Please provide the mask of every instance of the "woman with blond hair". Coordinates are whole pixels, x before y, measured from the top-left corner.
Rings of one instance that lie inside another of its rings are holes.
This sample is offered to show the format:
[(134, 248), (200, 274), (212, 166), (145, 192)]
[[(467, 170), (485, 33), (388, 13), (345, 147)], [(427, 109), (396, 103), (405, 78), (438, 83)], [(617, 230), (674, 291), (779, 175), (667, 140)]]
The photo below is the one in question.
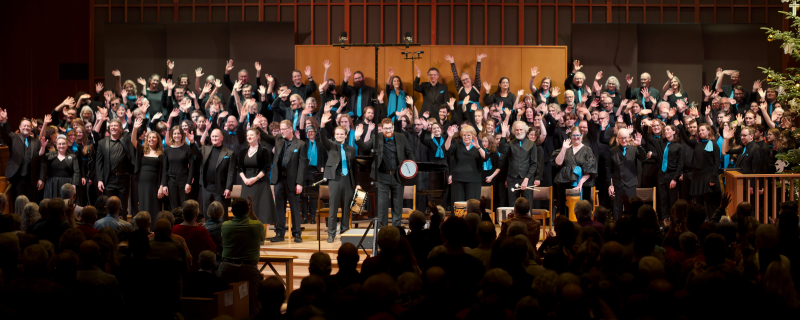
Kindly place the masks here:
[(562, 215), (566, 215), (568, 211), (565, 204), (566, 198), (566, 189), (572, 189), (581, 192), (581, 199), (592, 201), (591, 188), (594, 184), (593, 178), (597, 174), (597, 170), (595, 157), (590, 148), (585, 146), (582, 142), (583, 136), (578, 126), (570, 129), (570, 135), (569, 139), (564, 140), (561, 148), (553, 152), (551, 156), (551, 163), (555, 166), (559, 166), (560, 168), (553, 182), (557, 187), (557, 197), (559, 205), (559, 211)]
[(667, 81), (661, 91), (664, 92), (663, 101), (669, 102), (671, 108), (677, 108), (677, 101), (680, 100), (688, 101), (688, 97), (687, 93), (683, 89), (682, 84), (679, 78), (675, 76), (668, 70), (667, 73), (669, 80)]
[(448, 137), (445, 143), (445, 147), (450, 159), (450, 174), (448, 178), (448, 183), (451, 184), (451, 192), (453, 201), (465, 201), (471, 199), (480, 199), (481, 183), (481, 163), (487, 159), (486, 151), (480, 147), (475, 128), (468, 125), (463, 126), (460, 132), (460, 137), (462, 141), (453, 143), (452, 140), (457, 131), (455, 124), (448, 129)]
[[(37, 185), (40, 191), (44, 188), (44, 198), (53, 198), (60, 197), (61, 186), (69, 182), (73, 185), (78, 185), (81, 179), (81, 174), (78, 160), (76, 156), (67, 153), (68, 143), (68, 139), (63, 135), (59, 135), (56, 139), (56, 151), (48, 153), (42, 160), (40, 174), (40, 178)], [(42, 147), (39, 155), (43, 155), (46, 147), (42, 138)]]

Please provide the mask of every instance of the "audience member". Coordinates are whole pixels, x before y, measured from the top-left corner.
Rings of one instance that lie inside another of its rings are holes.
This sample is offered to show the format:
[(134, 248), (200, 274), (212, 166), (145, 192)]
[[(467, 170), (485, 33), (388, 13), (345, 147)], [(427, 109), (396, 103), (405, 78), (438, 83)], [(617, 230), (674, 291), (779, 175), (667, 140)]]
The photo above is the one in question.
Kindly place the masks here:
[(540, 236), (540, 226), (539, 222), (531, 218), (529, 214), (531, 206), (529, 201), (523, 197), (518, 197), (514, 204), (514, 217), (502, 222), (501, 231), (499, 237), (503, 237), (505, 236), (509, 225), (514, 222), (522, 222), (527, 226), (529, 239), (532, 245), (536, 246), (538, 244)]
[(228, 283), (216, 275), (216, 254), (209, 250), (204, 250), (198, 254), (199, 260), (199, 270), (189, 273), (185, 280), (182, 293), (184, 297), (194, 297), (213, 298), (215, 292), (226, 290), (228, 287)]
[(82, 209), (81, 214), (82, 221), (75, 227), (79, 230), (85, 235), (86, 239), (92, 239), (99, 231), (93, 227), (97, 220), (97, 211), (94, 206), (87, 206)]
[(234, 198), (231, 202), (231, 209), (234, 216), (232, 220), (224, 222), (221, 227), (223, 243), (222, 262), (219, 267), (218, 274), (221, 278), (230, 283), (242, 281), (248, 281), (250, 308), (250, 314), (257, 314), (261, 308), (258, 296), (258, 287), (263, 278), (257, 267), (260, 255), (261, 245), (266, 237), (266, 231), (262, 223), (258, 220), (248, 202), (241, 198)]
[[(173, 227), (173, 233), (182, 237), (186, 240), (186, 243), (190, 250), (191, 257), (198, 257), (200, 252), (205, 250), (216, 251), (216, 246), (208, 232), (202, 225), (198, 225), (196, 221), (200, 212), (198, 203), (193, 200), (188, 200), (183, 203), (182, 209), (182, 213), (184, 217), (184, 221), (180, 224)], [(195, 271), (199, 270), (199, 264), (191, 260), (190, 270)]]
[(108, 198), (107, 202), (104, 207), (106, 208), (106, 216), (100, 219), (95, 223), (94, 228), (99, 230), (105, 227), (111, 227), (114, 231), (119, 232), (121, 228), (126, 227), (132, 227), (130, 223), (126, 221), (121, 219), (119, 215), (122, 209), (122, 204), (119, 198), (114, 196)]

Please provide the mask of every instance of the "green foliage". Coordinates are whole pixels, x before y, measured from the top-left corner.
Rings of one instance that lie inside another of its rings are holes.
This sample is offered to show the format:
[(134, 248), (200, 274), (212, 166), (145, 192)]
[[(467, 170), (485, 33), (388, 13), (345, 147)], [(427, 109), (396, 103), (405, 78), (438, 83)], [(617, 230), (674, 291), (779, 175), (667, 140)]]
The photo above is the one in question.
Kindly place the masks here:
[[(769, 68), (759, 67), (766, 76), (765, 80), (770, 87), (776, 88), (782, 88), (782, 93), (778, 95), (778, 100), (793, 110), (800, 111), (800, 68), (787, 68), (783, 73)], [(789, 55), (795, 59), (800, 61), (800, 39), (797, 38), (800, 33), (800, 17), (794, 16), (789, 12), (780, 12), (786, 16), (786, 19), (791, 20), (791, 26), (789, 31), (782, 31), (764, 27), (768, 36), (768, 41), (780, 41), (784, 43), (780, 47), (784, 49), (784, 53)]]

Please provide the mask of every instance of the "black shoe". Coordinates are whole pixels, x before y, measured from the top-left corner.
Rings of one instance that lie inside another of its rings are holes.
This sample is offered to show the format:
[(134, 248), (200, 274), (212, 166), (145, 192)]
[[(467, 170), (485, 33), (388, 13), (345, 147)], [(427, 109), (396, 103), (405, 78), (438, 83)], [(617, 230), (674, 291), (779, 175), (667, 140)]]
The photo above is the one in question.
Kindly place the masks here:
[(305, 224), (309, 223), (308, 221), (308, 217), (306, 216), (307, 217), (303, 217), (303, 220), (302, 218), (301, 224)]
[(335, 240), (335, 236), (329, 234), (327, 239), (327, 243), (333, 243)]
[(276, 236), (269, 241), (273, 242), (281, 242), (285, 241), (285, 240), (284, 236), (280, 235), (281, 236)]
[(315, 224), (317, 223), (315, 217), (311, 217), (310, 220), (309, 224), (310, 223), (311, 224)]
[(294, 242), (299, 243), (301, 243), (303, 241), (301, 237), (300, 236), (296, 236), (294, 239)]

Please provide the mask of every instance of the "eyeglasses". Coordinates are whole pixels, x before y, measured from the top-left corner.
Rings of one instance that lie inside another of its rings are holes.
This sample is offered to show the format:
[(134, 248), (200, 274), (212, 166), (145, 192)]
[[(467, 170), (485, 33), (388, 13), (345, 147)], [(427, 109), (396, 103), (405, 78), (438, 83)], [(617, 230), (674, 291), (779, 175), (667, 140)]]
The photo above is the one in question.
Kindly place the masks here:
[(581, 135), (571, 135), (571, 137), (581, 137)]

